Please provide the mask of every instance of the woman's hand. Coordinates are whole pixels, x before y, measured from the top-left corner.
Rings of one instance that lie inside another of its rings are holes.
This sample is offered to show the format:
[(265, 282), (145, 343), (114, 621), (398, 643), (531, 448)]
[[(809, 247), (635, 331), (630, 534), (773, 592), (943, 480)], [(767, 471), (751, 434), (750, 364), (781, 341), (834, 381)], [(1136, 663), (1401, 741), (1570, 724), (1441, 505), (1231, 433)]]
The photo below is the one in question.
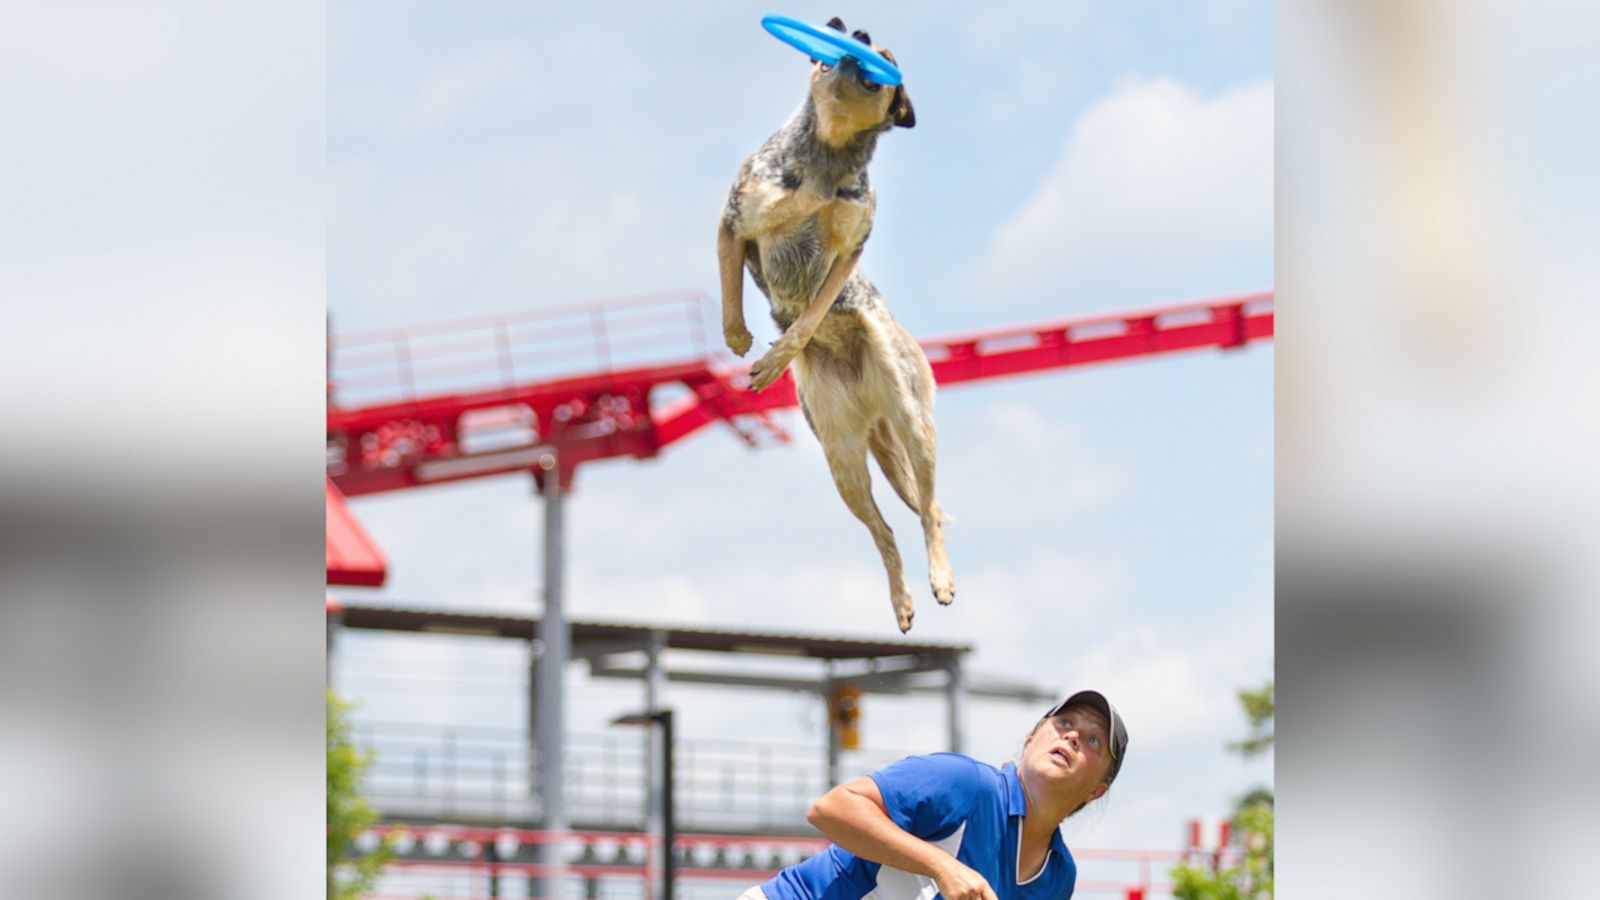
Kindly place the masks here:
[(982, 875), (951, 856), (946, 856), (947, 861), (936, 868), (932, 876), (945, 900), (997, 900), (995, 893)]

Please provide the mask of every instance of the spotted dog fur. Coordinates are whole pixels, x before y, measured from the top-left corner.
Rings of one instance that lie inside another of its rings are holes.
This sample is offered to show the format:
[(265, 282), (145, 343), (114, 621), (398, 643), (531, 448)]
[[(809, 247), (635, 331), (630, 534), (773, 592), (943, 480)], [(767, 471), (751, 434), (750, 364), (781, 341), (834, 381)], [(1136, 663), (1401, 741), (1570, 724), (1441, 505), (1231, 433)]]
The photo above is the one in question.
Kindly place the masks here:
[[(913, 127), (915, 115), (903, 85), (891, 89), (866, 81), (854, 61), (846, 56), (833, 68), (813, 59), (809, 93), (799, 110), (742, 165), (726, 202), (718, 232), (724, 335), (728, 348), (743, 357), (753, 341), (743, 316), (743, 278), (745, 269), (769, 302), (771, 316), (783, 334), (751, 368), (751, 388), (764, 390), (792, 364), (803, 413), (823, 448), (838, 490), (851, 512), (869, 528), (887, 572), (893, 609), (902, 633), (911, 627), (914, 610), (894, 536), (873, 500), (867, 456), (871, 454), (897, 494), (920, 518), (926, 544), (932, 592), (942, 605), (954, 600), (954, 585), (941, 533), (944, 517), (934, 497), (936, 444), (933, 373), (918, 343), (892, 318), (881, 294), (856, 265), (871, 230), (876, 201), (866, 170), (881, 135), (895, 127)], [(859, 30), (853, 36), (871, 46), (870, 36)], [(837, 17), (828, 25), (845, 31)], [(888, 50), (872, 45), (892, 61)]]

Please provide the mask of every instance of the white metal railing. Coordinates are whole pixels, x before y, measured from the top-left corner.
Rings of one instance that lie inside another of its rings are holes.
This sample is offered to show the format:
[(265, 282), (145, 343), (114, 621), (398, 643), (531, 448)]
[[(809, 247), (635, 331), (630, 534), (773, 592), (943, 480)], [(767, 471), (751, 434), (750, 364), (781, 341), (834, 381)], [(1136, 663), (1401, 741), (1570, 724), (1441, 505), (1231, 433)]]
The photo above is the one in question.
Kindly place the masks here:
[[(358, 744), (376, 754), (364, 787), (371, 804), (387, 817), (420, 817), (507, 822), (535, 822), (539, 812), (533, 777), (535, 758), (526, 734), (515, 729), (463, 727), (355, 720), (352, 733)], [(676, 803), (681, 828), (705, 831), (805, 831), (804, 814), (810, 803), (828, 788), (824, 748), (799, 744), (680, 738), (676, 748)], [(596, 827), (624, 830), (646, 825), (645, 737), (632, 729), (610, 733), (569, 735), (565, 779), (569, 818)], [(857, 777), (905, 755), (886, 750), (841, 753), (840, 778)]]

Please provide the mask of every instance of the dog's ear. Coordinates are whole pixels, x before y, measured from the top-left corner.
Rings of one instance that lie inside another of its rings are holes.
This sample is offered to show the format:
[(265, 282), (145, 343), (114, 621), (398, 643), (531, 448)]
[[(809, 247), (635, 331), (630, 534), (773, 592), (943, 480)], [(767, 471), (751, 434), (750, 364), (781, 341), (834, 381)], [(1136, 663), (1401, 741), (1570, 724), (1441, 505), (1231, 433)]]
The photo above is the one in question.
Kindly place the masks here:
[[(903, 84), (894, 87), (889, 110), (892, 125), (911, 129), (915, 124), (915, 115), (913, 107)], [(898, 67), (898, 63), (891, 51), (882, 48), (881, 54), (891, 63)]]
[(893, 125), (906, 128), (912, 128), (915, 124), (915, 115), (913, 107), (904, 86), (895, 86), (890, 106), (891, 121)]
[(870, 47), (872, 43), (869, 33), (863, 30), (857, 30), (852, 33), (852, 37), (862, 43)]
[(842, 21), (839, 17), (835, 16), (826, 24), (830, 27), (841, 32), (845, 32), (846, 29)]

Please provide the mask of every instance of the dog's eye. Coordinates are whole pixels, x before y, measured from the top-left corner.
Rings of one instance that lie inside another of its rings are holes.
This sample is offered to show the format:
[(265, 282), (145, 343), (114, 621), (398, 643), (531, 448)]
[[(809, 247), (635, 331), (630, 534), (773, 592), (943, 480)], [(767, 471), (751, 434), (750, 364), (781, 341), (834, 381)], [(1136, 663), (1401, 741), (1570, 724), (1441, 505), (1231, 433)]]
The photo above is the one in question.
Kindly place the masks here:
[(870, 92), (876, 92), (881, 89), (881, 85), (871, 80), (867, 77), (865, 72), (858, 74), (858, 81), (863, 88)]

